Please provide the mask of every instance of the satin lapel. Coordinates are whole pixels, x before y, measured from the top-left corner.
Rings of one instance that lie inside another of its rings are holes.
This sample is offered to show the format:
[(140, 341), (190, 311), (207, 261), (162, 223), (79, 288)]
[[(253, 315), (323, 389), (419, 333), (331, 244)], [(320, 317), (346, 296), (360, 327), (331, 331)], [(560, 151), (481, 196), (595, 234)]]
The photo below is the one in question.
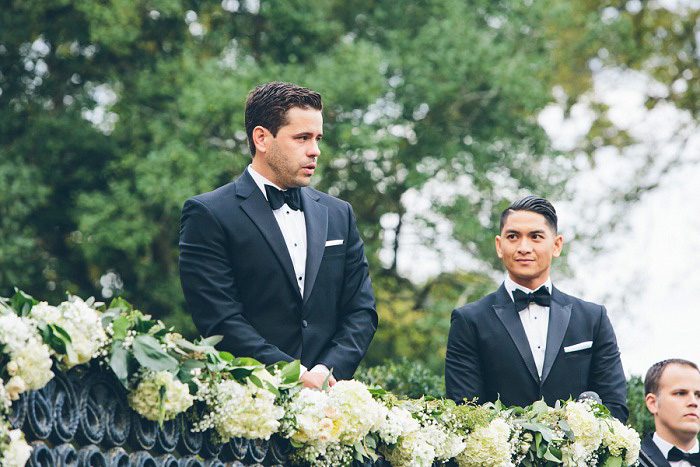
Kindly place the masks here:
[(641, 443), (641, 450), (648, 458), (647, 460), (651, 461), (655, 467), (670, 467), (670, 463), (661, 451), (653, 440), (653, 435), (649, 434)]
[[(534, 360), (522, 323), (513, 303), (504, 287), (502, 285), (498, 292), (500, 304), (493, 305), (494, 311), (506, 329), (512, 340), (515, 344), (526, 366), (534, 380), (539, 384), (539, 378)], [(505, 293), (505, 300), (503, 296)]]
[(307, 301), (313, 289), (318, 273), (323, 256), (327, 237), (328, 219), (328, 212), (327, 207), (319, 203), (318, 198), (312, 191), (302, 188), (301, 192), (302, 204), (304, 212), (307, 240), (307, 251), (303, 301)]
[(241, 208), (249, 217), (258, 228), (279, 261), (286, 276), (293, 288), (301, 299), (301, 297), (294, 272), (292, 261), (286, 246), (285, 240), (269, 205), (263, 194), (246, 171), (236, 182), (241, 189), (237, 191), (237, 195), (246, 198), (240, 203)]
[(545, 356), (542, 375), (542, 381), (545, 381), (560, 350), (571, 316), (572, 304), (568, 303), (564, 303), (563, 298), (558, 292), (556, 288), (553, 287), (549, 316), (549, 320)]

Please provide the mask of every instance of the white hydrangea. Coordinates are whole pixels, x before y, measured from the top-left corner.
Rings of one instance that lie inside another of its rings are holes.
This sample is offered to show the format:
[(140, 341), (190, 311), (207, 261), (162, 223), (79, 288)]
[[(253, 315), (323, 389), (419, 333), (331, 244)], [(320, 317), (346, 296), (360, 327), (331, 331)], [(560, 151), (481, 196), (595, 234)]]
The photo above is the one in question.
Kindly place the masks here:
[(320, 391), (309, 388), (304, 388), (296, 394), (289, 405), (289, 411), (297, 420), (291, 436), (293, 440), (304, 443), (317, 440), (323, 442), (337, 442), (340, 434), (340, 425), (338, 421), (338, 412), (329, 405), (329, 394), (324, 391)]
[(412, 416), (411, 412), (401, 407), (395, 406), (389, 410), (377, 431), (382, 441), (388, 445), (396, 444), (399, 438), (420, 429), (420, 423)]
[(7, 383), (6, 388), (11, 398), (16, 399), (20, 393), (26, 390), (37, 390), (45, 386), (54, 376), (51, 370), (52, 364), (49, 348), (44, 343), (36, 328), (35, 320), (25, 317), (20, 317), (12, 313), (0, 315), (0, 342), (3, 346), (3, 352), (10, 357), (7, 368), (12, 377)]
[(601, 424), (593, 412), (590, 405), (585, 402), (568, 402), (565, 408), (565, 417), (574, 435), (574, 442), (569, 453), (572, 457), (572, 461), (577, 464), (584, 462), (599, 448), (603, 440), (603, 436)]
[(26, 441), (25, 441), (23, 433), (19, 429), (11, 430), (6, 430), (4, 426), (0, 432), (2, 438), (8, 440), (1, 445), (2, 451), (0, 454), (0, 464), (4, 467), (23, 467), (29, 459), (32, 449)]
[(431, 443), (428, 433), (422, 430), (418, 430), (403, 436), (395, 447), (391, 449), (386, 457), (393, 466), (408, 467), (430, 467), (433, 463), (436, 457), (436, 453), (435, 449)]
[(511, 432), (511, 428), (507, 422), (500, 418), (495, 418), (488, 426), (477, 428), (464, 439), (465, 445), (464, 449), (456, 458), (458, 466), (481, 467), (510, 467), (514, 466), (512, 459), (512, 446), (510, 442)]
[[(242, 384), (234, 380), (224, 380), (211, 387), (204, 385), (200, 386), (198, 397), (205, 401), (209, 412), (204, 414), (200, 421), (196, 423), (194, 429), (198, 431), (204, 431), (210, 428), (214, 428), (223, 442), (233, 437), (244, 437), (250, 439), (269, 439), (271, 435), (278, 431), (280, 424), (280, 420), (284, 415), (284, 408), (275, 405), (276, 396), (266, 388), (260, 388), (248, 380), (246, 384)], [(279, 378), (271, 374), (266, 370), (256, 370), (255, 376), (276, 386), (280, 384)]]
[(354, 380), (339, 381), (329, 390), (328, 409), (331, 419), (337, 421), (340, 441), (345, 444), (352, 444), (357, 441), (361, 441), (372, 429), (379, 425), (386, 409), (375, 401), (364, 384)]
[(78, 297), (72, 297), (70, 301), (65, 301), (57, 307), (50, 306), (45, 301), (34, 306), (30, 313), (32, 317), (50, 324), (58, 325), (70, 335), (74, 352), (74, 356), (60, 355), (59, 360), (68, 368), (88, 362), (93, 358), (98, 356), (99, 351), (104, 345), (107, 340), (107, 336), (102, 326), (100, 313)]
[(163, 420), (169, 420), (188, 409), (193, 404), (194, 398), (190, 393), (187, 385), (174, 378), (172, 374), (167, 371), (154, 372), (145, 370), (143, 377), (136, 388), (129, 393), (128, 398), (129, 405), (138, 413), (145, 418), (154, 421), (158, 420), (161, 412), (160, 388), (165, 388), (162, 402), (163, 408)]
[(639, 454), (641, 441), (637, 432), (633, 429), (625, 425), (615, 418), (605, 420), (608, 426), (603, 429), (603, 443), (608, 449), (611, 455), (617, 457), (621, 455), (624, 451), (625, 454), (624, 461), (626, 465), (633, 465), (637, 461)]
[(11, 399), (9, 394), (5, 387), (4, 381), (0, 378), (0, 414), (4, 413), (8, 413), (11, 407)]

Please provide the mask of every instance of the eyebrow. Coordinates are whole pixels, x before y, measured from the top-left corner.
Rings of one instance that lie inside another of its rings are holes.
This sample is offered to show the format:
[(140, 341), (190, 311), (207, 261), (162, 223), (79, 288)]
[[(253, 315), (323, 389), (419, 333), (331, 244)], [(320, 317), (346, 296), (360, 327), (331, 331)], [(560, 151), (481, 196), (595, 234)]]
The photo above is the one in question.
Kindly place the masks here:
[[(535, 230), (527, 232), (528, 234), (539, 233), (545, 233), (545, 230), (543, 229), (539, 229)], [(508, 234), (509, 233), (514, 233), (518, 234), (522, 232), (519, 231), (514, 229), (507, 229), (504, 233)]]
[[(294, 137), (303, 136), (313, 136), (314, 134), (313, 132), (307, 131), (303, 131), (293, 135)], [(323, 134), (321, 133), (318, 134), (319, 137), (323, 137)]]

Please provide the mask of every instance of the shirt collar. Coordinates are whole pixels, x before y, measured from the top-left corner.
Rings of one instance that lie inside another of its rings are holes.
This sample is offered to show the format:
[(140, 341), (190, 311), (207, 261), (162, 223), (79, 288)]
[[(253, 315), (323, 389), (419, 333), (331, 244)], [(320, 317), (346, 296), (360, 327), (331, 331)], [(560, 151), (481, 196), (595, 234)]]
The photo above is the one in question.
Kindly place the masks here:
[(267, 194), (265, 189), (265, 185), (270, 185), (276, 188), (281, 191), (285, 191), (269, 180), (257, 172), (253, 169), (252, 165), (248, 165), (247, 169), (256, 184), (263, 194), (266, 200), (267, 198)]
[[(513, 299), (513, 291), (518, 289), (526, 293), (530, 293), (535, 291), (528, 288), (518, 284), (514, 281), (513, 281), (508, 273), (505, 273), (504, 285), (512, 301)], [(551, 294), (552, 290), (552, 284), (551, 279), (549, 276), (543, 285)]]
[[(674, 445), (663, 439), (655, 432), (653, 436), (653, 440), (665, 458), (667, 458), (669, 452), (674, 446)], [(695, 444), (687, 453), (695, 453), (700, 451), (700, 446), (696, 440)]]

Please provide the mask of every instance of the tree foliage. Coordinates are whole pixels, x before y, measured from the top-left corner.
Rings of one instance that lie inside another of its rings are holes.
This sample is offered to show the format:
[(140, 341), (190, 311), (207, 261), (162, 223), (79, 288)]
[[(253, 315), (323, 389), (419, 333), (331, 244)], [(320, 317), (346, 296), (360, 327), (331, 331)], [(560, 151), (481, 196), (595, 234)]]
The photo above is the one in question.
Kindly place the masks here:
[[(287, 80), (319, 90), (324, 98), (325, 137), (315, 186), (352, 203), (365, 242), (382, 323), (368, 360), (379, 362), (387, 355), (400, 354), (422, 359), (438, 369), (452, 307), (485, 294), (493, 285), (488, 277), (498, 265), (492, 243), (498, 213), (512, 198), (531, 192), (562, 197), (565, 182), (573, 169), (568, 156), (554, 151), (536, 116), (553, 101), (552, 90), (556, 85), (566, 90), (570, 105), (591, 90), (592, 62), (606, 43), (605, 64), (640, 69), (666, 84), (686, 80), (686, 90), (654, 98), (669, 100), (697, 116), (697, 51), (692, 29), (698, 14), (675, 13), (645, 2), (637, 12), (600, 1), (535, 2), (474, 0), (356, 1), (324, 0), (313, 5), (297, 0), (142, 0), (28, 1), (6, 0), (0, 13), (0, 291), (7, 294), (13, 285), (51, 299), (65, 291), (99, 297), (120, 294), (166, 320), (188, 323), (177, 277), (177, 248), (180, 208), (186, 198), (233, 180), (249, 162), (243, 127), (243, 106), (247, 91), (263, 81)], [(409, 223), (420, 235), (419, 241), (430, 245), (440, 227), (448, 224), (450, 235), (473, 260), (465, 273), (444, 274), (418, 287), (402, 277), (397, 258), (410, 252), (401, 229)], [(602, 118), (591, 130), (591, 143), (604, 128), (612, 127)], [(419, 197), (431, 208), (418, 212), (406, 200)]]

